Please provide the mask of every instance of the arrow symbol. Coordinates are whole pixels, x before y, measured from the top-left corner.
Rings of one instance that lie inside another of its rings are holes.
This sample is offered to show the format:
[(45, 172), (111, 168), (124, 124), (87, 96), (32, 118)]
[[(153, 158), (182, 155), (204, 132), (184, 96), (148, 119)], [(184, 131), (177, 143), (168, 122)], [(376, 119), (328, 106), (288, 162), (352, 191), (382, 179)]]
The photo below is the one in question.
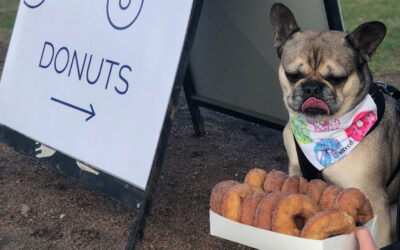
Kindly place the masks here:
[(90, 109), (92, 110), (86, 110), (77, 106), (71, 104), (55, 98), (53, 97), (51, 97), (52, 102), (53, 101), (69, 107), (82, 112), (91, 115), (85, 120), (87, 121), (93, 117), (95, 116), (95, 112), (93, 107), (91, 103), (90, 105)]

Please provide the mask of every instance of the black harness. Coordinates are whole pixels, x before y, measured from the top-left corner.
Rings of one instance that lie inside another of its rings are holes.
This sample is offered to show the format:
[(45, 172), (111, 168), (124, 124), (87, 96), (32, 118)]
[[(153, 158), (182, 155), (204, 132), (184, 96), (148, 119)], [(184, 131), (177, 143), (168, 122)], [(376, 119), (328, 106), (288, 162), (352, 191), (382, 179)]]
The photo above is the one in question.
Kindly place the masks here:
[[(372, 83), (369, 93), (373, 99), (376, 104), (378, 116), (377, 120), (373, 126), (368, 132), (366, 136), (374, 130), (378, 125), (382, 119), (383, 115), (385, 111), (385, 100), (383, 94), (386, 94), (391, 96), (397, 100), (397, 110), (400, 116), (400, 91), (394, 87), (380, 81)], [(297, 142), (295, 138), (294, 138), (300, 167), (303, 177), (308, 180), (317, 179), (323, 179), (322, 172), (313, 166), (308, 160), (301, 149)], [(399, 241), (400, 239), (400, 196), (398, 200), (397, 213), (397, 230), (396, 234)], [(400, 171), (400, 161), (397, 166), (390, 176), (386, 183), (386, 187), (389, 186)]]

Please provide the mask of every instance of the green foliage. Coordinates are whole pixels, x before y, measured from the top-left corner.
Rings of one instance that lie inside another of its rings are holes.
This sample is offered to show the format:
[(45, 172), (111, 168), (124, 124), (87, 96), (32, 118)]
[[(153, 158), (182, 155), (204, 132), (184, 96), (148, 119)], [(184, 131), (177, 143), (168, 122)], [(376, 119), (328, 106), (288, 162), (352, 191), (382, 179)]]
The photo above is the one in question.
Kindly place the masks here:
[(0, 42), (7, 43), (8, 43), (11, 35), (14, 22), (19, 2), (18, 0), (0, 0)]
[(379, 75), (400, 70), (400, 0), (341, 0), (342, 12), (346, 31), (349, 32), (355, 29), (359, 25), (365, 22), (372, 21), (381, 21), (387, 26), (387, 33), (385, 39), (378, 48), (370, 63), (369, 64), (371, 69), (375, 74)]

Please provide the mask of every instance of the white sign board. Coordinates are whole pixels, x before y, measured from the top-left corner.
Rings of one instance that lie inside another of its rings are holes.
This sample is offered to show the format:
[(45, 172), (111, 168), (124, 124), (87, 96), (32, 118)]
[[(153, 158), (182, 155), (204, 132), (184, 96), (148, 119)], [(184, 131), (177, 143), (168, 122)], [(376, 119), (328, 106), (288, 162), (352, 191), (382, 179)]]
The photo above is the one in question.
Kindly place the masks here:
[(0, 85), (0, 123), (5, 125), (27, 136), (145, 190), (154, 158), (176, 74), (190, 17), (193, 1), (189, 0), (148, 1), (144, 0), (70, 0), (66, 1), (46, 0), (22, 0), (19, 9)]

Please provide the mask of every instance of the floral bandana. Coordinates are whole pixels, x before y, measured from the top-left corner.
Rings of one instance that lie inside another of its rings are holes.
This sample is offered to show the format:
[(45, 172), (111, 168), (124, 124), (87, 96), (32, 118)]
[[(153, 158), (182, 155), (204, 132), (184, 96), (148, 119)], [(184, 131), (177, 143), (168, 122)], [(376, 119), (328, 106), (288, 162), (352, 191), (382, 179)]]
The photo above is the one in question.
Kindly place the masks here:
[(319, 170), (329, 166), (343, 158), (353, 150), (365, 136), (377, 120), (377, 107), (371, 96), (367, 95), (361, 103), (356, 106), (353, 110), (345, 114), (338, 119), (319, 122), (306, 119), (304, 115), (296, 115), (290, 114), (290, 122), (293, 133), (302, 151), (311, 164)]

